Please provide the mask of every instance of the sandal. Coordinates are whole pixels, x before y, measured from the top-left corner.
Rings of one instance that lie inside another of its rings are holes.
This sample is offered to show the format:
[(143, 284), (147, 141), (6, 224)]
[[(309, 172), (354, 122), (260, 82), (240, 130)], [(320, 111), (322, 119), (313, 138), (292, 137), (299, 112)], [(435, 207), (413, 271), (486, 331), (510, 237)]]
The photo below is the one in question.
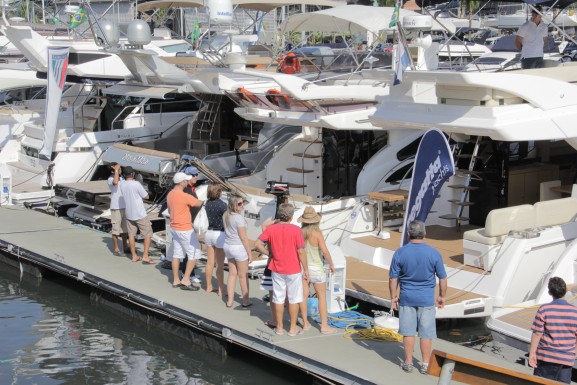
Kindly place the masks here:
[(150, 260), (142, 260), (142, 264), (147, 265), (154, 265), (157, 263), (155, 262), (154, 261), (149, 259)]

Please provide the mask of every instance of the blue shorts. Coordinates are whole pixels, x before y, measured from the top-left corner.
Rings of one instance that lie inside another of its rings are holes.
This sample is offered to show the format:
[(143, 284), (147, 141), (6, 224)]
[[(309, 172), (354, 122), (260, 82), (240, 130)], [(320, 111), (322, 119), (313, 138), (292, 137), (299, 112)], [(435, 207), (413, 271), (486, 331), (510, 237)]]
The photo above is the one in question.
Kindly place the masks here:
[(419, 337), (423, 339), (432, 339), (436, 338), (436, 311), (435, 306), (426, 307), (412, 306), (399, 306), (399, 334), (407, 337), (414, 336), (418, 333)]

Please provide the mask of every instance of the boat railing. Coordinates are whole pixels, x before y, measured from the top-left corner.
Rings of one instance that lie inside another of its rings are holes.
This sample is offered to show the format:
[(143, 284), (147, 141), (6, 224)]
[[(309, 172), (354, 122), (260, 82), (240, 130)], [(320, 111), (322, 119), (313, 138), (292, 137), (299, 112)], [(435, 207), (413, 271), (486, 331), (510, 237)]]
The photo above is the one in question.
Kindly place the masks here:
[[(169, 102), (162, 102), (141, 104), (125, 106), (116, 116), (111, 123), (111, 129), (124, 129), (124, 124), (127, 120), (136, 118), (140, 119), (140, 124), (144, 125), (145, 114), (157, 114), (161, 122), (164, 115), (168, 113), (178, 112), (169, 108), (165, 111), (167, 106), (176, 105), (181, 105), (183, 101), (173, 101)], [(187, 120), (189, 117), (185, 117)]]

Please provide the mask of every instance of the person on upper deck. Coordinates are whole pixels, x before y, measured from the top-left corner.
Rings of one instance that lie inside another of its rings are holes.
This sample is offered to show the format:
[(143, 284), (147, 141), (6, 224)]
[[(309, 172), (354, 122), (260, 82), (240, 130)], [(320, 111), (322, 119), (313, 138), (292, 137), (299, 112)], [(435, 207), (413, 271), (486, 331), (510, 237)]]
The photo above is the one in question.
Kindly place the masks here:
[(532, 327), (532, 335), (529, 353), (529, 365), (534, 368), (534, 375), (565, 383), (571, 383), (572, 369), (576, 358), (577, 314), (577, 308), (563, 299), (567, 291), (566, 284), (561, 277), (552, 277), (548, 283), (548, 292), (553, 297), (553, 301), (540, 307), (537, 312)]
[(537, 4), (532, 11), (530, 20), (529, 20), (520, 26), (516, 35), (515, 44), (517, 49), (521, 51), (521, 63), (523, 69), (542, 68), (543, 66), (543, 60), (544, 46), (547, 41), (548, 26), (542, 21), (542, 7)]
[[(394, 254), (389, 274), (389, 285), (392, 309), (399, 311), (399, 332), (403, 337), (405, 356), (401, 366), (404, 371), (410, 373), (413, 369), (413, 356), (415, 337), (418, 332), (422, 357), (420, 372), (427, 375), (429, 362), (432, 352), (432, 339), (436, 337), (436, 316), (435, 303), (438, 308), (444, 308), (447, 288), (447, 276), (441, 255), (438, 251), (424, 242), (426, 233), (424, 222), (416, 220), (408, 224), (409, 243), (399, 248)], [(436, 283), (435, 275), (439, 280), (439, 295), (435, 301), (434, 295)], [(397, 293), (400, 285), (400, 297)]]

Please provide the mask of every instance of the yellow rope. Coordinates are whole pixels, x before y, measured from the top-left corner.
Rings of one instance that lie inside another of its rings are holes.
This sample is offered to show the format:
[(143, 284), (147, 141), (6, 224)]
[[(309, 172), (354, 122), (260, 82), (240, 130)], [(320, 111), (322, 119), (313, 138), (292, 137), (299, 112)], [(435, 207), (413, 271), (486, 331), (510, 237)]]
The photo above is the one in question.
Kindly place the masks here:
[(365, 329), (353, 329), (357, 325), (351, 324), (346, 327), (344, 337), (348, 339), (357, 340), (370, 340), (386, 342), (398, 342), (402, 341), (402, 336), (393, 330), (389, 329), (376, 325), (373, 327)]

